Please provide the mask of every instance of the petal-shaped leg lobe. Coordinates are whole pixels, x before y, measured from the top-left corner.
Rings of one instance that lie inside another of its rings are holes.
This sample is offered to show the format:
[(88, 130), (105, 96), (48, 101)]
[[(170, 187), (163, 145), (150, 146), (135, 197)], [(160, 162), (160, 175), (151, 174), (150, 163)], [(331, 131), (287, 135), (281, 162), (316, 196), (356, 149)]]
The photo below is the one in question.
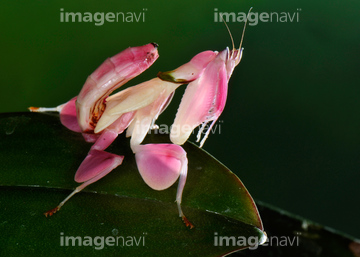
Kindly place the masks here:
[(81, 132), (80, 126), (79, 126), (77, 121), (76, 104), (75, 104), (77, 97), (73, 98), (67, 102), (56, 107), (51, 108), (43, 107), (29, 107), (28, 109), (32, 112), (56, 112), (60, 113), (60, 120), (63, 125), (69, 129), (75, 132)]
[(109, 153), (104, 151), (94, 150), (90, 150), (87, 156), (81, 164), (78, 169), (75, 175), (75, 181), (79, 183), (84, 182), (86, 183), (86, 186), (98, 180), (106, 175), (122, 163), (124, 157)]
[(87, 186), (95, 182), (100, 179), (106, 175), (122, 163), (124, 157), (102, 151), (95, 150), (91, 150), (87, 156), (81, 164), (76, 173), (75, 178), (75, 182), (84, 182), (79, 186), (70, 194), (56, 207), (44, 213), (45, 217), (51, 216), (55, 213), (73, 196), (82, 190)]
[(95, 182), (105, 176), (114, 169), (122, 163), (124, 157), (102, 151), (96, 150), (90, 150), (87, 156), (81, 164), (77, 171), (75, 175), (75, 181), (81, 183), (79, 182), (84, 182), (79, 186), (69, 195), (56, 207), (44, 213), (45, 217), (51, 216), (55, 213), (73, 196), (82, 190), (87, 186)]
[(184, 155), (186, 159), (186, 152), (179, 146), (171, 144), (148, 144), (146, 145), (138, 145), (135, 150), (135, 156), (138, 168), (141, 175), (147, 185), (156, 190), (163, 190), (169, 187), (174, 184), (180, 175), (183, 164)]
[(78, 124), (76, 110), (76, 104), (75, 104), (77, 97), (75, 97), (71, 99), (71, 100), (64, 104), (60, 112), (60, 120), (63, 125), (69, 129), (76, 132), (81, 132), (80, 126)]

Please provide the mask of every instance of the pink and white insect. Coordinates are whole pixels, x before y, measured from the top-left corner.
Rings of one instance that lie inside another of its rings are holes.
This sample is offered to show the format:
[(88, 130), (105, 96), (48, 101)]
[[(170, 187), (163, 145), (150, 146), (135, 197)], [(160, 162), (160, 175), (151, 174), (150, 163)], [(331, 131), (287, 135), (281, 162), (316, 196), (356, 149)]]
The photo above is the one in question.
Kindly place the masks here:
[[(157, 45), (153, 43), (138, 47), (131, 47), (108, 59), (102, 64), (89, 76), (79, 94), (66, 103), (54, 108), (43, 108), (29, 107), (31, 111), (37, 112), (56, 111), (60, 113), (60, 119), (62, 124), (71, 130), (82, 133), (86, 141), (94, 143), (86, 157), (79, 167), (75, 175), (75, 182), (83, 183), (55, 208), (45, 213), (49, 217), (56, 212), (75, 194), (106, 175), (122, 163), (124, 157), (104, 151), (116, 138), (121, 133), (127, 128), (126, 135), (131, 138), (130, 145), (135, 157), (139, 171), (146, 184), (155, 190), (163, 190), (171, 186), (179, 179), (176, 199), (179, 215), (187, 226), (192, 229), (193, 225), (184, 215), (181, 208), (182, 194), (186, 182), (188, 166), (188, 161), (185, 150), (179, 145), (184, 144), (192, 132), (197, 126), (201, 125), (196, 141), (200, 141), (206, 123), (212, 122), (200, 143), (202, 147), (212, 127), (222, 112), (226, 102), (228, 82), (234, 69), (240, 62), (242, 55), (242, 50), (241, 46), (244, 34), (244, 28), (239, 48), (231, 50), (227, 48), (219, 53), (215, 51), (205, 51), (196, 55), (187, 63), (172, 71), (158, 73), (158, 77), (121, 91), (111, 96), (112, 92), (150, 67), (158, 57)], [(189, 83), (183, 96), (169, 137), (174, 144), (141, 144), (150, 129), (156, 128), (155, 121), (161, 113), (169, 104), (176, 89), (184, 83)]]

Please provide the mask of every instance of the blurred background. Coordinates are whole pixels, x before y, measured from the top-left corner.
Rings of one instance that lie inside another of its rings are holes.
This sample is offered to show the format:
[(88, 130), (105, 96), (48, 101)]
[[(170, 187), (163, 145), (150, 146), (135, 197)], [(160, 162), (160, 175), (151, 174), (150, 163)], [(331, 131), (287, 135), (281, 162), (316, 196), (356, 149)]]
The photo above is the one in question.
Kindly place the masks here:
[[(1, 77), (0, 112), (25, 112), (29, 106), (54, 106), (63, 103), (78, 94), (86, 78), (107, 58), (130, 46), (136, 46), (154, 42), (159, 44), (160, 58), (151, 68), (127, 84), (134, 85), (154, 77), (158, 71), (167, 71), (186, 63), (196, 54), (205, 50), (222, 50), (227, 46), (231, 47), (231, 41), (223, 22), (214, 22), (215, 8), (220, 12), (246, 13), (252, 5), (254, 13), (287, 13), (287, 20), (255, 23), (247, 27), (243, 45), (245, 49), (242, 61), (235, 70), (229, 84), (229, 92), (226, 107), (217, 124), (216, 132), (210, 136), (203, 147), (239, 176), (254, 198), (359, 238), (360, 155), (360, 36), (359, 1), (279, 1), (275, 2), (240, 0), (206, 1), (185, 0), (173, 2), (165, 1), (81, 1), (20, 1), (1, 0), (0, 5), (0, 55)], [(130, 22), (103, 22), (61, 22), (61, 15), (67, 12), (114, 13), (123, 12)], [(172, 103), (157, 123), (171, 125), (185, 86), (178, 90)], [(236, 46), (240, 40), (243, 22), (228, 21)], [(130, 23), (131, 13), (141, 18)]]

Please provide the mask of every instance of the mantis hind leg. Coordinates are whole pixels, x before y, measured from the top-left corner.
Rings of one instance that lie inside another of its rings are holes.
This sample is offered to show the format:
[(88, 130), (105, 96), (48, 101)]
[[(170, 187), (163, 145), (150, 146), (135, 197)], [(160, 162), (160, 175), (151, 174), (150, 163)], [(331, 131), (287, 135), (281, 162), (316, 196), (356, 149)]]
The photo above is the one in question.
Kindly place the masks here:
[(122, 163), (124, 157), (114, 154), (109, 153), (104, 151), (96, 150), (91, 150), (79, 167), (75, 175), (75, 182), (84, 182), (79, 186), (70, 194), (56, 207), (44, 213), (45, 216), (51, 216), (55, 213), (74, 195), (82, 190), (89, 185), (95, 182), (105, 176)]
[(182, 165), (180, 173), (178, 186), (177, 190), (176, 201), (178, 208), (179, 213), (179, 217), (181, 217), (186, 226), (190, 228), (191, 229), (195, 226), (187, 219), (182, 210), (181, 205), (183, 190), (184, 189), (187, 177), (188, 163), (186, 156), (184, 157), (182, 161)]

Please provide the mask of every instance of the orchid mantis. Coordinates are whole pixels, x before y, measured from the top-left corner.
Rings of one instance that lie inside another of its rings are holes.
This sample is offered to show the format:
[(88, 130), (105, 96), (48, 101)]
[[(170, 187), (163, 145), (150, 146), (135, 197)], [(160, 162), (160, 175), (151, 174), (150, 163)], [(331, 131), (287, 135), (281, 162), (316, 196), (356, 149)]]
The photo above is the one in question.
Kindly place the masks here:
[[(61, 123), (70, 130), (81, 133), (86, 141), (94, 143), (86, 157), (79, 167), (75, 175), (75, 181), (82, 184), (78, 187), (63, 201), (55, 208), (45, 213), (49, 217), (56, 212), (76, 193), (105, 176), (122, 163), (124, 156), (109, 153), (104, 151), (117, 137), (127, 129), (126, 136), (131, 137), (130, 146), (134, 154), (138, 169), (145, 183), (155, 190), (163, 190), (171, 186), (179, 179), (176, 199), (179, 215), (187, 226), (192, 228), (193, 224), (186, 218), (181, 208), (182, 196), (187, 177), (188, 161), (185, 150), (180, 146), (186, 142), (194, 128), (202, 125), (196, 138), (202, 147), (212, 127), (222, 112), (226, 103), (228, 82), (234, 69), (239, 63), (242, 57), (242, 44), (245, 28), (244, 28), (239, 48), (231, 50), (227, 48), (221, 52), (213, 51), (205, 51), (196, 55), (187, 63), (172, 71), (158, 73), (157, 77), (150, 80), (128, 88), (110, 96), (113, 91), (140, 74), (152, 65), (158, 57), (157, 45), (153, 43), (138, 47), (131, 47), (108, 59), (102, 64), (89, 76), (79, 94), (66, 103), (54, 108), (30, 107), (30, 111), (38, 112), (53, 111), (59, 112)], [(170, 137), (173, 144), (141, 144), (150, 129), (156, 128), (155, 121), (170, 103), (176, 89), (181, 85), (189, 83), (183, 96), (171, 130)], [(205, 127), (208, 122), (212, 122), (203, 139), (200, 138)]]

